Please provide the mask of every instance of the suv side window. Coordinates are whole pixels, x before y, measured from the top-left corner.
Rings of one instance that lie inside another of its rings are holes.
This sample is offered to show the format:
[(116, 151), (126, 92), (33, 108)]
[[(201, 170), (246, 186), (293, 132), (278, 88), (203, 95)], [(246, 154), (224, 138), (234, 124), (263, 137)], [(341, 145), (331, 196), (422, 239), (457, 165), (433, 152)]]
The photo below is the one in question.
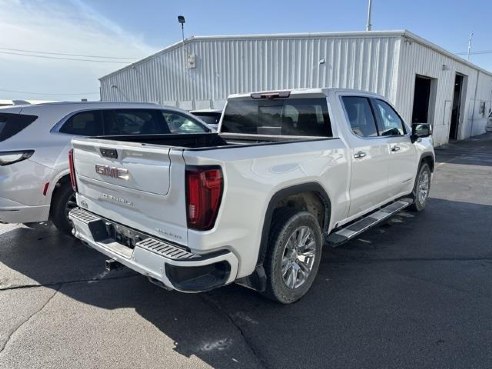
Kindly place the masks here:
[(123, 135), (146, 134), (166, 134), (170, 133), (165, 121), (158, 110), (146, 109), (117, 109), (113, 110), (105, 111), (105, 135)]
[(398, 136), (405, 135), (405, 131), (404, 124), (402, 120), (396, 112), (389, 104), (382, 100), (376, 99), (373, 100), (379, 133), (379, 135), (384, 136)]
[(169, 111), (161, 111), (162, 117), (164, 118), (171, 133), (177, 134), (188, 133), (198, 133), (209, 132), (209, 129), (202, 124), (188, 116), (181, 114), (177, 112)]
[(348, 120), (349, 120), (352, 131), (358, 136), (363, 137), (378, 137), (378, 132), (370, 104), (369, 99), (365, 97), (355, 96), (343, 96), (342, 98)]
[(64, 133), (75, 135), (86, 136), (94, 136), (103, 135), (103, 127), (101, 115), (101, 111), (84, 111), (86, 112), (81, 112), (74, 115), (67, 120), (59, 130), (59, 132)]

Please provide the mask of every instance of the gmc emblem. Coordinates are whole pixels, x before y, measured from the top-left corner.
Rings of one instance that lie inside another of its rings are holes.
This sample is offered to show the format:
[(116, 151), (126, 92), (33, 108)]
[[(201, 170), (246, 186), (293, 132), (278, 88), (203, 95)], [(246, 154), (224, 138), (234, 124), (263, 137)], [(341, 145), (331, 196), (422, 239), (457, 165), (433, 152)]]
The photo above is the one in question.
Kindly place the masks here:
[(96, 164), (95, 167), (95, 172), (99, 174), (105, 176), (127, 180), (128, 180), (129, 177), (128, 170), (123, 168), (112, 167), (105, 165), (100, 165)]

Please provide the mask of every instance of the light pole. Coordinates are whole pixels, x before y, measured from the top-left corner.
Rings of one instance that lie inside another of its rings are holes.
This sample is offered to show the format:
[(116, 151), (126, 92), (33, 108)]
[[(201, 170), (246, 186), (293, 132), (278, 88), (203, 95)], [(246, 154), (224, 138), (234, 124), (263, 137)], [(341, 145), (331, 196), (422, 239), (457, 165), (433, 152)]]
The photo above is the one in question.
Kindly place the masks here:
[(182, 37), (183, 47), (184, 45), (184, 25), (186, 21), (185, 22), (185, 17), (181, 15), (178, 16), (178, 21), (181, 25), (182, 33)]
[[(181, 24), (182, 36), (182, 47), (183, 67), (183, 74), (182, 83), (184, 83), (184, 75), (186, 72), (186, 62), (185, 47), (184, 29), (185, 17), (181, 15), (180, 15), (176, 18), (178, 19), (178, 23)], [(181, 87), (181, 83), (178, 82), (177, 85), (178, 86), (177, 91), (177, 99), (176, 103), (179, 108), (180, 103), (179, 103), (181, 98), (183, 98), (184, 97), (180, 95), (184, 92), (184, 88)]]
[(368, 7), (367, 16), (366, 31), (371, 31), (372, 29), (371, 19), (372, 7), (372, 0), (368, 0)]

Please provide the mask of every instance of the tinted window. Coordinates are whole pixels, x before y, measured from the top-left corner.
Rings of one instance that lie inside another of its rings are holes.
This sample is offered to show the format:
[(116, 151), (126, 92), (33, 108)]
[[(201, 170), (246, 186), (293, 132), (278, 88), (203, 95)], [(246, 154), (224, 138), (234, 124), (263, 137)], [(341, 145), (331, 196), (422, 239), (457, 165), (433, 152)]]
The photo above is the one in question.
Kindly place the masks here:
[(38, 116), (16, 114), (8, 113), (0, 113), (0, 142), (1, 142), (13, 136), (28, 126), (36, 120)]
[(87, 136), (97, 136), (103, 134), (103, 128), (101, 116), (101, 111), (87, 111), (85, 112), (78, 113), (69, 118), (61, 128), (59, 132), (76, 135)]
[(175, 112), (170, 112), (162, 111), (162, 115), (167, 123), (170, 131), (175, 134), (188, 133), (198, 133), (209, 132), (209, 129), (202, 124), (188, 116)]
[(404, 135), (405, 131), (403, 122), (396, 112), (389, 104), (384, 101), (376, 99), (377, 100), (373, 100), (375, 107), (375, 111), (377, 119), (379, 134), (382, 136), (395, 136)]
[(170, 131), (163, 116), (159, 110), (143, 109), (122, 109), (118, 110), (114, 110), (106, 111), (104, 115), (105, 119), (105, 135), (123, 135), (146, 134), (169, 134)]
[(331, 126), (327, 108), (327, 103), (325, 98), (288, 98), (271, 100), (259, 99), (233, 99), (228, 102), (225, 110), (221, 130), (225, 132), (249, 134), (284, 135), (313, 136), (319, 136), (332, 137)]
[(191, 113), (194, 115), (198, 117), (203, 121), (208, 124), (210, 124), (217, 125), (219, 122), (221, 114), (219, 113)]
[(361, 137), (374, 137), (378, 136), (376, 125), (370, 104), (368, 98), (355, 96), (344, 96), (342, 98), (345, 109), (352, 131), (357, 135)]

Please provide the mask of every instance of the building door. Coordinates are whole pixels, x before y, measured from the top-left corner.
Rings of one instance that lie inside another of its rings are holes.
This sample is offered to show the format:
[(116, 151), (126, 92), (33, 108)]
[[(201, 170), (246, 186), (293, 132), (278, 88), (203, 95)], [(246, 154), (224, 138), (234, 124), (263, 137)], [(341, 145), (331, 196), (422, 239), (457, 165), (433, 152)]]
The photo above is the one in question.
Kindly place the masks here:
[(452, 108), (450, 127), (449, 136), (449, 140), (457, 140), (458, 138), (461, 110), (462, 93), (463, 89), (464, 76), (457, 73), (455, 79), (454, 92)]
[(415, 79), (414, 100), (413, 104), (412, 119), (412, 123), (432, 123), (432, 114), (435, 108), (430, 104), (435, 104), (435, 85), (437, 80), (429, 77), (417, 75)]

